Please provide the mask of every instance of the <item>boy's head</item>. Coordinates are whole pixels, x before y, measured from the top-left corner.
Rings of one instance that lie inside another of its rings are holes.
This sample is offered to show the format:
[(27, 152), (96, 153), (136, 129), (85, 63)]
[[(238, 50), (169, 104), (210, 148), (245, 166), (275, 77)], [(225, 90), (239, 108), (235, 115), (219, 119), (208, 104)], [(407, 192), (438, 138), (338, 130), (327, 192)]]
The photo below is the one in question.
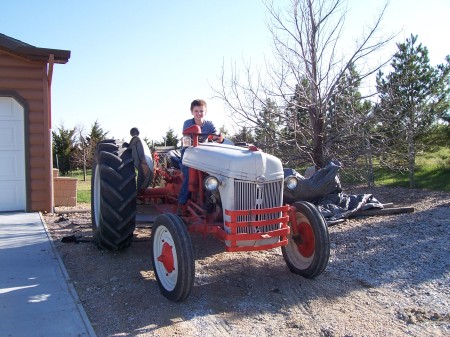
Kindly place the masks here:
[(205, 113), (207, 109), (207, 105), (205, 101), (201, 99), (194, 99), (196, 100), (192, 101), (190, 108), (191, 112), (193, 112), (194, 108), (197, 107), (204, 108)]

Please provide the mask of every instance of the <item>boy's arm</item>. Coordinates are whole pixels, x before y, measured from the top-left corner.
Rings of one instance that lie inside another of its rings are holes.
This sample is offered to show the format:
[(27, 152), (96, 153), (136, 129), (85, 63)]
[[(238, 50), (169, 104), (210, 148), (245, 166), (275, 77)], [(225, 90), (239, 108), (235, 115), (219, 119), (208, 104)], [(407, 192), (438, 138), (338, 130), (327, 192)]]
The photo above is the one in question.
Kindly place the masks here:
[(211, 133), (213, 134), (217, 134), (219, 135), (213, 138), (215, 142), (222, 143), (223, 143), (224, 139), (224, 137), (220, 134), (218, 134), (218, 132), (216, 128), (212, 122), (211, 123), (211, 130), (212, 128)]

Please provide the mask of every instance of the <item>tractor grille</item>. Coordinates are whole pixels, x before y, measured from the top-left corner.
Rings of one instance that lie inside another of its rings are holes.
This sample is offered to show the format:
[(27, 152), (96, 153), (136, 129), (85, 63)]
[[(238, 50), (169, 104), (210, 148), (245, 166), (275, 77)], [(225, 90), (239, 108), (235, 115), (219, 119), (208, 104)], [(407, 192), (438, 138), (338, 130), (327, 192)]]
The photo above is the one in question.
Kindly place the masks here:
[[(236, 210), (264, 209), (282, 206), (282, 194), (283, 180), (279, 180), (265, 183), (258, 183), (236, 180), (234, 185), (235, 209)], [(241, 222), (267, 220), (275, 219), (281, 216), (280, 212), (275, 213), (247, 216), (238, 216), (236, 221)], [(258, 227), (238, 227), (238, 233), (247, 233), (262, 232), (262, 233), (275, 230), (280, 228), (280, 224), (276, 224)]]

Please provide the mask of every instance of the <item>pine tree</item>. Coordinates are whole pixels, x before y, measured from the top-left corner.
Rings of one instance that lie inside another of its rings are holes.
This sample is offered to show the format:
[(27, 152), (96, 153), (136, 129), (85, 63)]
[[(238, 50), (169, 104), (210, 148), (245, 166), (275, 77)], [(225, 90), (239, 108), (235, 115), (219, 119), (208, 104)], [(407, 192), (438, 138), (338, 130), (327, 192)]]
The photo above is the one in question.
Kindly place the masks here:
[(268, 98), (263, 106), (261, 111), (259, 115), (258, 121), (254, 129), (254, 138), (253, 140), (256, 145), (261, 148), (266, 152), (271, 154), (275, 154), (278, 146), (278, 139), (277, 135), (278, 131), (277, 116), (279, 116), (278, 108), (273, 100)]
[(231, 140), (235, 143), (240, 143), (242, 142), (252, 144), (250, 143), (255, 143), (255, 141), (254, 136), (252, 131), (249, 127), (243, 126), (238, 130), (238, 132), (231, 137)]
[(155, 146), (173, 146), (177, 147), (178, 145), (179, 139), (178, 135), (175, 135), (175, 131), (171, 128), (170, 127), (168, 131), (166, 131), (166, 134), (161, 142), (155, 142)]
[(74, 129), (65, 129), (63, 125), (58, 127), (58, 132), (52, 131), (52, 135), (53, 143), (52, 145), (54, 158), (54, 166), (57, 167), (62, 175), (66, 175), (71, 169), (71, 163), (72, 157), (76, 149), (75, 142), (74, 138), (76, 130)]
[(92, 126), (88, 137), (89, 137), (91, 143), (96, 144), (100, 141), (105, 139), (107, 135), (109, 132), (108, 131), (104, 131), (97, 120), (96, 120)]
[(393, 70), (386, 76), (380, 71), (377, 76), (377, 85), (380, 101), (377, 107), (377, 114), (381, 121), (380, 129), (384, 132), (388, 152), (386, 158), (387, 162), (394, 162), (401, 167), (407, 167), (409, 173), (410, 187), (414, 187), (415, 157), (422, 144), (420, 140), (430, 129), (437, 120), (448, 108), (450, 58), (447, 56), (447, 64), (441, 64), (435, 68), (430, 65), (427, 48), (421, 44), (417, 44), (417, 36), (412, 35), (403, 43), (397, 44), (398, 50), (395, 54), (391, 63)]

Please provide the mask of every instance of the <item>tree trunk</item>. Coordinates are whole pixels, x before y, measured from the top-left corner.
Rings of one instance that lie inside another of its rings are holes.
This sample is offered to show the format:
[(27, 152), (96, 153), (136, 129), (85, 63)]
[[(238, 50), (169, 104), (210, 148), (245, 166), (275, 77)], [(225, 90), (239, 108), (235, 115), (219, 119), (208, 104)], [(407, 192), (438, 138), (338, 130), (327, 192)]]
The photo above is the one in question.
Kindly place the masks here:
[(83, 147), (83, 181), (86, 181), (86, 149), (87, 148)]
[[(317, 169), (323, 168), (325, 165), (323, 150), (323, 130), (324, 122), (323, 117), (315, 118), (313, 124), (313, 156), (314, 164)], [(317, 107), (312, 107), (310, 113), (316, 116), (317, 111)]]
[(410, 189), (415, 187), (415, 155), (414, 132), (414, 111), (412, 111), (409, 119), (409, 123), (407, 126), (407, 131), (408, 153), (408, 165)]
[(367, 180), (368, 186), (369, 188), (375, 185), (374, 178), (373, 163), (372, 158), (372, 154), (370, 140), (366, 137), (364, 132), (364, 139), (366, 151), (365, 152), (365, 156), (367, 171)]
[(410, 188), (414, 188), (415, 186), (415, 149), (414, 142), (409, 140), (408, 149), (408, 164), (409, 176)]

